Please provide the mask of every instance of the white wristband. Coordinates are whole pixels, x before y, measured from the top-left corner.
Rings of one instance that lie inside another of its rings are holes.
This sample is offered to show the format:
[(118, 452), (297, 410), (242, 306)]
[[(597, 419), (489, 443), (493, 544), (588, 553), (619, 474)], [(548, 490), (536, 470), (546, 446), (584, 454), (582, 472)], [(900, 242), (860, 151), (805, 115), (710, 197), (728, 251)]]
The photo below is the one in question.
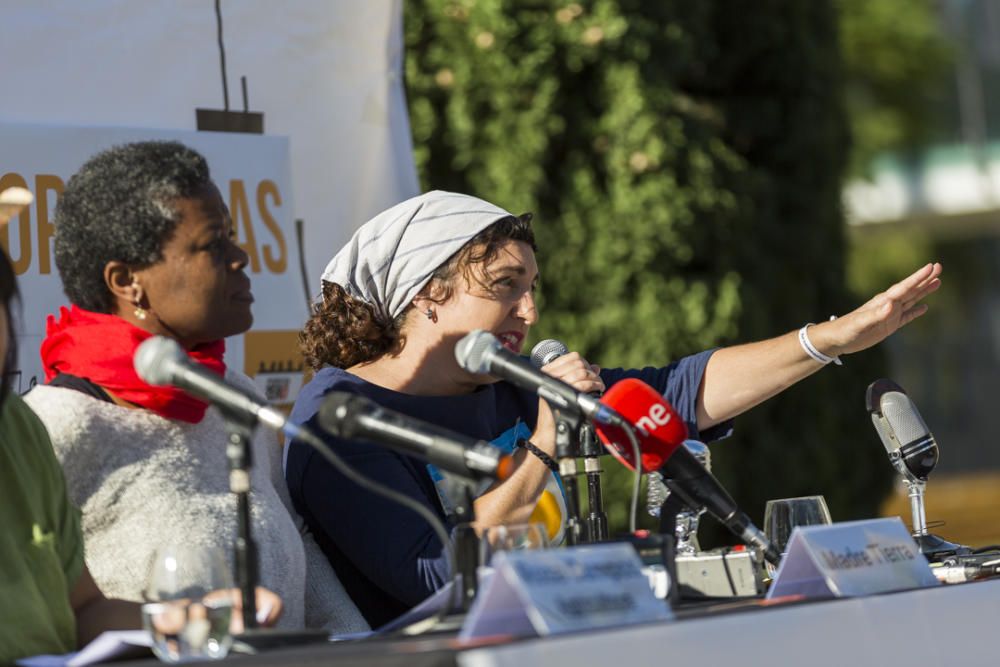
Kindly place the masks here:
[[(838, 365), (843, 365), (838, 357), (832, 357), (822, 353), (814, 347), (809, 338), (807, 329), (815, 323), (807, 323), (798, 331), (798, 339), (801, 346), (808, 356), (820, 363), (825, 365), (832, 362)], [(831, 320), (836, 318), (832, 315)]]

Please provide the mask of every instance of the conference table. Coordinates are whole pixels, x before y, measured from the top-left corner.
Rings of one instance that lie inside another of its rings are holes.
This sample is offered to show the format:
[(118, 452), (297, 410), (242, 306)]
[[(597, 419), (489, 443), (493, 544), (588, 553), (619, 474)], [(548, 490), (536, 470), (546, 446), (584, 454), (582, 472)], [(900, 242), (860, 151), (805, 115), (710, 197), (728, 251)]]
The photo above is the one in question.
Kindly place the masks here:
[[(375, 637), (360, 641), (317, 644), (251, 655), (231, 655), (223, 663), (243, 666), (328, 665), (497, 667), (536, 667), (554, 665), (609, 667), (692, 665), (708, 666), (801, 665), (820, 667), (919, 665), (1000, 666), (1000, 579), (863, 597), (769, 604), (759, 600), (682, 606), (673, 621), (530, 639), (491, 638), (474, 645), (460, 645), (452, 633), (413, 638)], [(116, 664), (151, 666), (154, 660)]]

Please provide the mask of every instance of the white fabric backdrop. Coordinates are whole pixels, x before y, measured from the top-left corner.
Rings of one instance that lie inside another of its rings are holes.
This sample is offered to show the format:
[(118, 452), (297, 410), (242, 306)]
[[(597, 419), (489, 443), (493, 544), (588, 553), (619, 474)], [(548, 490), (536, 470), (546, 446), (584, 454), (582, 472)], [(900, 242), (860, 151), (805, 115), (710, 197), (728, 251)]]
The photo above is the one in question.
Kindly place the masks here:
[[(402, 4), (400, 0), (297, 0), (287, 3), (264, 0), (222, 0), (222, 10), (231, 109), (242, 109), (240, 75), (248, 76), (249, 110), (264, 112), (265, 135), (289, 137), (293, 214), (305, 221), (305, 257), (313, 293), (318, 292), (318, 276), (328, 260), (359, 224), (379, 211), (418, 192), (402, 80)], [(195, 131), (195, 108), (222, 109), (223, 99), (213, 0), (5, 0), (3, 7), (4, 38), (0, 43), (3, 91), (0, 122)], [(38, 265), (34, 264), (18, 277), (25, 300), (48, 298), (38, 291)], [(267, 321), (266, 302), (254, 306), (258, 322)], [(0, 150), (0, 176), (13, 171)], [(62, 301), (43, 306), (54, 312)]]

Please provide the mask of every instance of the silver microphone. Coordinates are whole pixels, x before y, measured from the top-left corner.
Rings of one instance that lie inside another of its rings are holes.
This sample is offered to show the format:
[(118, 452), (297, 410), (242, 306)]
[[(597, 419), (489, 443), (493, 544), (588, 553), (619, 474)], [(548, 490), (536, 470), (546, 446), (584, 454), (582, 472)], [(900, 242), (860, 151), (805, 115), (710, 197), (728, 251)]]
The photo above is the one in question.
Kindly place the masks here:
[(159, 386), (172, 385), (215, 405), (224, 412), (258, 421), (292, 438), (297, 437), (299, 428), (290, 422), (284, 414), (229, 383), (224, 379), (191, 359), (175, 340), (160, 336), (153, 336), (140, 344), (136, 350), (133, 361), (134, 367), (139, 377), (149, 384)]
[(928, 531), (924, 497), (928, 475), (934, 470), (939, 458), (939, 447), (913, 402), (902, 387), (889, 379), (879, 379), (869, 385), (866, 392), (866, 406), (876, 430), (892, 464), (902, 476), (908, 490), (912, 519), (912, 533), (923, 554), (932, 561), (947, 555), (969, 553), (968, 547), (951, 543)]
[(866, 393), (866, 405), (876, 430), (894, 466), (905, 477), (912, 480), (925, 482), (937, 464), (939, 457), (939, 447), (911, 399), (899, 385), (887, 379), (880, 379), (870, 384)]
[(536, 344), (532, 349), (530, 359), (533, 366), (539, 369), (555, 360), (568, 352), (567, 345), (556, 339), (546, 339)]
[(455, 347), (455, 359), (463, 369), (473, 374), (488, 374), (535, 393), (549, 403), (555, 409), (570, 410), (601, 423), (622, 426), (626, 423), (616, 412), (588, 394), (579, 392), (565, 382), (542, 373), (527, 360), (505, 348), (491, 333), (481, 330), (474, 330), (459, 340)]

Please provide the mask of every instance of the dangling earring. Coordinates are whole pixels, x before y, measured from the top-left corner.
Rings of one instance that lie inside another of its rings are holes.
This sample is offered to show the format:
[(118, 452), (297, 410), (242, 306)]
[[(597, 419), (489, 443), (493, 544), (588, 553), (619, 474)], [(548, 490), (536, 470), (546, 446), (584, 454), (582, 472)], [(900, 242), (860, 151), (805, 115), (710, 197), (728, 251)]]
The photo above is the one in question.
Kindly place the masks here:
[(146, 320), (147, 316), (147, 311), (139, 305), (138, 300), (135, 303), (135, 308), (133, 313), (136, 318), (140, 320)]
[(432, 308), (428, 307), (423, 313), (428, 319), (436, 322), (436, 314)]

